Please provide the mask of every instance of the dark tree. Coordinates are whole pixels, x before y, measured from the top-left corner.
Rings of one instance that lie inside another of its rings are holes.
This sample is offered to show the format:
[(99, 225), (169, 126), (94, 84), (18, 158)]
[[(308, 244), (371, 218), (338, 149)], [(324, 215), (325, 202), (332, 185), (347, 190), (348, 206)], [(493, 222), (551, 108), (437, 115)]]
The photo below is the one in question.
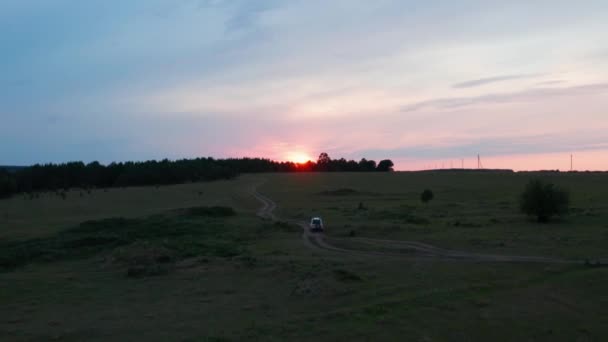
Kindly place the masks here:
[(330, 169), (330, 165), (332, 161), (327, 153), (324, 152), (319, 155), (317, 162), (317, 170), (320, 171), (329, 171)]
[(393, 171), (393, 168), (394, 164), (391, 160), (385, 159), (387, 160), (382, 160), (379, 162), (377, 167), (376, 170), (382, 172), (389, 172)]
[(17, 191), (17, 183), (16, 181), (9, 172), (4, 170), (5, 169), (0, 169), (0, 198), (8, 197)]
[(545, 182), (539, 179), (532, 179), (526, 186), (520, 198), (520, 207), (522, 212), (530, 216), (535, 216), (538, 222), (548, 222), (552, 216), (566, 214), (568, 211), (570, 200), (568, 191), (560, 188), (551, 183)]
[(376, 162), (373, 160), (368, 160), (364, 158), (359, 162), (359, 170), (364, 172), (373, 171), (376, 169)]
[(420, 198), (423, 203), (427, 203), (433, 199), (434, 197), (434, 196), (433, 192), (429, 189), (425, 189), (421, 194), (421, 196)]
[[(242, 173), (283, 172), (309, 172), (314, 171), (367, 172), (376, 171), (376, 161), (363, 159), (359, 162), (342, 158), (333, 161), (327, 153), (321, 153), (316, 163), (311, 161), (303, 164), (296, 164), (292, 162), (279, 162), (261, 158), (235, 158), (225, 159), (203, 158), (172, 160), (114, 163), (103, 165), (98, 162), (93, 162), (86, 164), (79, 162), (72, 162), (61, 164), (52, 164), (38, 165), (10, 170), (0, 167), (0, 197), (8, 197), (17, 193), (34, 193), (42, 191), (55, 191), (76, 188), (84, 189), (135, 186), (150, 186), (230, 179), (235, 177)], [(391, 171), (393, 163), (387, 160), (380, 163), (379, 169)]]
[(317, 163), (320, 164), (328, 164), (332, 161), (331, 160), (328, 154), (324, 152), (319, 155)]

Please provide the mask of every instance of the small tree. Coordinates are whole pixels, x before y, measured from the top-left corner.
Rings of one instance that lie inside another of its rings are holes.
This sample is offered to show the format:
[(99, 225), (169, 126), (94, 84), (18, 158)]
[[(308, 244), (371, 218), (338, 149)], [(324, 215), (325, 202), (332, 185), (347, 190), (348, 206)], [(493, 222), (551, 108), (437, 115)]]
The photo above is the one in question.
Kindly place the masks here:
[(317, 167), (318, 171), (329, 171), (330, 165), (332, 161), (328, 154), (324, 152), (319, 155), (317, 162)]
[(568, 212), (569, 202), (569, 195), (568, 191), (562, 189), (551, 183), (547, 183), (537, 179), (532, 179), (526, 186), (520, 198), (520, 208), (522, 212), (530, 216), (535, 216), (538, 222), (548, 222), (552, 216), (564, 214)]
[(382, 172), (389, 172), (393, 171), (393, 168), (394, 164), (391, 160), (387, 159), (385, 160), (381, 160), (378, 164), (376, 170)]
[(433, 199), (434, 197), (434, 196), (433, 192), (429, 189), (425, 189), (422, 193), (420, 198), (423, 203), (427, 203)]
[(17, 192), (17, 185), (16, 181), (8, 172), (4, 172), (4, 170), (0, 169), (0, 198), (3, 198), (8, 197), (12, 195)]
[(364, 158), (358, 163), (359, 169), (359, 171), (373, 171), (375, 170), (377, 166), (375, 161), (373, 160), (368, 160)]

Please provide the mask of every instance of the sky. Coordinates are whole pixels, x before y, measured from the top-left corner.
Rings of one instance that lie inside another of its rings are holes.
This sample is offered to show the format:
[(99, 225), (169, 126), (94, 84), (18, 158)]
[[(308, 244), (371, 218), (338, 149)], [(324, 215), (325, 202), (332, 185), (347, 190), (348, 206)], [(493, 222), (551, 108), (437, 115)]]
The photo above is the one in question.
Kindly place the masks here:
[(279, 160), (315, 159), (322, 152), (349, 159), (392, 159), (400, 171), (447, 167), (477, 167), (477, 154), (486, 168), (537, 169), (570, 169), (570, 155), (577, 170), (608, 170), (608, 1), (519, 1), (464, 0), (460, 1), (354, 0), (132, 0), (1, 0), (0, 13), (0, 166), (80, 160), (102, 162), (207, 156), (220, 157), (263, 157)]

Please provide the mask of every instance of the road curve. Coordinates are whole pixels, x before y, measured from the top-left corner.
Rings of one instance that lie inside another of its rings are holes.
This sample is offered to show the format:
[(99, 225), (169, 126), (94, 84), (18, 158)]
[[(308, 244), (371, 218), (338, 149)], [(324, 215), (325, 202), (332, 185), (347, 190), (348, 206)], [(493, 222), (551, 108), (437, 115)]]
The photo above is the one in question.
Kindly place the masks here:
[[(581, 264), (581, 261), (569, 260), (548, 257), (505, 255), (477, 253), (445, 249), (424, 243), (415, 241), (391, 240), (364, 238), (333, 238), (329, 239), (322, 233), (313, 233), (309, 231), (306, 222), (280, 218), (273, 213), (277, 206), (276, 202), (259, 192), (256, 185), (253, 189), (253, 196), (263, 204), (257, 212), (257, 216), (274, 221), (282, 221), (298, 225), (303, 229), (302, 240), (308, 247), (353, 255), (361, 255), (366, 256), (373, 255), (406, 258), (434, 258), (483, 262), (539, 263)], [(366, 245), (366, 249), (356, 249), (337, 246), (332, 244), (329, 240), (346, 243), (353, 242)], [(385, 251), (395, 248), (395, 252)], [(408, 251), (406, 253), (398, 251)]]

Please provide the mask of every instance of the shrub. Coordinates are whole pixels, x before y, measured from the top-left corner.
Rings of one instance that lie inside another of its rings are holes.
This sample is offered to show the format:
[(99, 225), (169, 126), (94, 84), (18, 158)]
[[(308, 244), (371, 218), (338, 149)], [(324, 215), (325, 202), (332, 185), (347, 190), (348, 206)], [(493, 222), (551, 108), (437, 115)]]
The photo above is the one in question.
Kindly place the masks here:
[[(295, 230), (299, 230), (299, 228), (298, 227), (293, 225), (288, 222), (284, 221), (277, 221), (271, 226), (276, 230), (286, 232), (292, 232)], [(269, 230), (266, 226), (262, 227), (262, 233), (269, 231)]]
[(340, 189), (332, 190), (327, 190), (320, 193), (321, 195), (334, 196), (344, 196), (355, 195), (359, 193), (358, 191), (350, 188), (338, 188)]
[(186, 215), (192, 216), (203, 217), (224, 217), (235, 216), (236, 214), (235, 210), (231, 207), (215, 206), (210, 207), (194, 207), (186, 209), (185, 210)]
[(0, 169), (0, 198), (8, 197), (12, 195), (17, 192), (17, 183), (15, 179), (8, 172), (3, 169)]
[(394, 171), (393, 166), (394, 168), (394, 164), (391, 160), (387, 159), (388, 160), (383, 160), (378, 163), (376, 170), (382, 172), (390, 172)]
[(111, 263), (120, 265), (123, 264), (127, 266), (127, 277), (143, 277), (161, 275), (168, 273), (172, 268), (172, 262), (174, 258), (172, 251), (160, 246), (156, 246), (146, 241), (138, 241), (127, 246), (115, 249), (110, 258)]
[(552, 216), (564, 214), (568, 212), (569, 202), (569, 193), (565, 190), (558, 187), (551, 183), (548, 183), (538, 179), (532, 179), (526, 186), (520, 198), (520, 208), (522, 212), (530, 216), (535, 216), (538, 222), (548, 222)]
[(430, 189), (425, 189), (422, 193), (420, 198), (422, 202), (427, 203), (433, 199), (434, 198), (434, 194), (433, 193)]
[(132, 278), (139, 278), (153, 276), (163, 275), (168, 273), (170, 269), (167, 265), (155, 264), (148, 264), (144, 265), (132, 265), (127, 268), (127, 277)]
[(333, 272), (337, 280), (344, 282), (355, 282), (362, 281), (362, 278), (358, 275), (352, 272), (342, 269), (335, 269)]

